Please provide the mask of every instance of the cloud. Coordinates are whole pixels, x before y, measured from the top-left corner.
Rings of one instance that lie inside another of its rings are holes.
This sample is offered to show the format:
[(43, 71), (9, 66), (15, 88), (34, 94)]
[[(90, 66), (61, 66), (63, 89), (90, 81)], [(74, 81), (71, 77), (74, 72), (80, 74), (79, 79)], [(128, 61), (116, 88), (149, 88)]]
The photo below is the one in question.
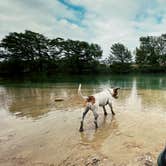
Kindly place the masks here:
[(88, 42), (92, 42), (97, 43), (101, 46), (104, 51), (104, 57), (108, 56), (110, 47), (113, 43), (118, 42), (124, 43), (128, 47), (133, 51), (135, 47), (139, 45), (139, 37), (143, 36), (152, 35), (158, 35), (165, 33), (166, 21), (166, 13), (165, 9), (166, 5), (165, 0), (153, 0), (155, 1), (147, 0), (140, 0), (138, 1), (128, 0), (123, 1), (111, 0), (64, 0), (6, 0), (0, 2), (0, 19), (1, 23), (0, 30), (0, 38), (2, 38), (10, 32), (16, 31), (17, 32), (21, 32), (26, 29), (38, 32), (52, 38), (61, 37), (74, 39), (79, 40), (84, 40)]

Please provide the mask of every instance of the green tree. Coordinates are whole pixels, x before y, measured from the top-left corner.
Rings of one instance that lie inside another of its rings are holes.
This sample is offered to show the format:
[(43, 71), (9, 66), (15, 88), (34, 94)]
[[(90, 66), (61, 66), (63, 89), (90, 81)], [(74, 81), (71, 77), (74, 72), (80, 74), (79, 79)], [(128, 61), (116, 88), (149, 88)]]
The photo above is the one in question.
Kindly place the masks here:
[(131, 67), (132, 57), (131, 53), (123, 44), (119, 43), (116, 43), (112, 45), (110, 50), (110, 54), (108, 58), (108, 63), (110, 64), (111, 72), (120, 73), (127, 73), (131, 71)]
[(72, 72), (81, 73), (86, 70), (86, 71), (90, 71), (95, 70), (97, 62), (101, 58), (102, 54), (102, 51), (99, 45), (95, 44), (90, 44), (86, 42), (82, 41), (76, 41), (68, 39), (63, 44), (63, 50), (61, 54), (62, 54), (62, 60), (67, 70)]
[(139, 70), (145, 72), (161, 72), (165, 71), (166, 61), (166, 35), (164, 34), (160, 36), (153, 36), (141, 37), (140, 40), (140, 44), (139, 48), (136, 48), (136, 62), (139, 66)]
[(99, 45), (92, 43), (90, 44), (84, 41), (80, 41), (74, 40), (69, 39), (65, 40), (62, 38), (49, 39), (43, 35), (38, 33), (26, 30), (25, 32), (21, 33), (14, 32), (9, 34), (1, 41), (0, 46), (0, 59), (6, 67), (6, 71), (9, 73), (21, 73), (30, 72), (28, 73), (37, 72), (55, 72), (55, 71), (80, 73), (87, 72), (97, 71), (99, 64), (99, 60), (102, 56), (102, 51)]
[(146, 36), (148, 37), (141, 37), (140, 40), (140, 47), (136, 49), (136, 63), (140, 64), (157, 65), (159, 64), (159, 55), (157, 49), (158, 38), (156, 37), (150, 36)]
[(156, 52), (158, 55), (158, 61), (161, 67), (162, 66), (166, 66), (166, 34), (163, 34), (157, 38), (157, 41)]
[(57, 39), (53, 39), (49, 41), (49, 46), (48, 44), (49, 48), (49, 55), (51, 60), (55, 60), (56, 61), (60, 59), (61, 58), (62, 58), (64, 50), (65, 46), (64, 48), (65, 42), (66, 41), (62, 38), (55, 38)]
[(132, 61), (132, 57), (131, 53), (123, 44), (119, 43), (116, 43), (112, 45), (111, 48), (110, 53), (111, 51), (109, 58), (109, 60), (110, 64), (119, 63), (123, 64), (127, 63), (131, 63)]
[[(20, 72), (20, 67), (19, 69), (17, 69), (17, 65), (23, 63), (25, 68), (25, 63), (26, 61), (26, 66), (27, 68), (28, 66), (28, 70), (33, 70), (43, 71), (44, 67), (43, 61), (44, 63), (44, 61), (49, 59), (50, 58), (48, 54), (48, 44), (49, 40), (44, 36), (38, 33), (33, 32), (31, 31), (27, 31), (27, 30), (23, 33), (17, 33), (15, 32), (11, 33), (4, 38), (1, 42), (1, 46), (4, 48), (7, 53), (5, 59), (9, 62), (13, 64), (13, 67), (16, 72)], [(21, 69), (22, 70), (27, 70), (27, 69)]]

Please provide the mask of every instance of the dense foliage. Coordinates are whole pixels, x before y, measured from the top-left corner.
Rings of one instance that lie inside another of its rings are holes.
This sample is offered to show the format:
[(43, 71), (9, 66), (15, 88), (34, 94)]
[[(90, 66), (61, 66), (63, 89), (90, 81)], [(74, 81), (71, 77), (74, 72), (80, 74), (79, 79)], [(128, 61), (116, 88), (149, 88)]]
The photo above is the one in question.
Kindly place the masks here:
[(14, 75), (37, 73), (43, 73), (47, 75), (51, 74), (62, 73), (76, 74), (99, 73), (127, 73), (132, 71), (143, 72), (166, 72), (166, 34), (159, 36), (153, 37), (155, 36), (140, 37), (140, 46), (136, 48), (135, 53), (135, 60), (133, 57), (129, 49), (121, 43), (117, 43), (113, 44), (110, 48), (110, 53), (108, 57), (103, 61), (102, 54), (103, 52), (101, 48), (98, 44), (90, 43), (82, 41), (67, 39), (60, 38), (50, 39), (41, 34), (34, 32), (26, 30), (25, 32), (21, 33), (14, 32), (10, 33), (1, 40), (0, 47), (0, 74), (9, 76)]
[(116, 72), (127, 73), (131, 71), (131, 67), (132, 57), (131, 53), (123, 44), (119, 43), (116, 43), (112, 45), (110, 50), (110, 54), (108, 58), (108, 62), (110, 65), (111, 71)]
[(1, 72), (12, 73), (16, 73), (16, 74), (20, 73), (43, 72), (47, 72), (47, 73), (60, 71), (61, 72), (81, 73), (86, 71), (91, 72), (92, 70), (96, 70), (99, 63), (98, 59), (100, 59), (102, 55), (102, 51), (99, 45), (95, 44), (90, 44), (83, 41), (65, 40), (61, 38), (51, 39), (46, 38), (44, 35), (30, 31), (25, 31), (25, 33), (11, 33), (7, 36), (1, 41), (1, 48), (0, 57), (2, 62), (1, 67)]
[(141, 37), (140, 40), (140, 47), (138, 48), (136, 48), (136, 62), (139, 66), (140, 70), (152, 72), (161, 72), (166, 71), (165, 66), (166, 68), (166, 34), (164, 34), (160, 36), (153, 36)]

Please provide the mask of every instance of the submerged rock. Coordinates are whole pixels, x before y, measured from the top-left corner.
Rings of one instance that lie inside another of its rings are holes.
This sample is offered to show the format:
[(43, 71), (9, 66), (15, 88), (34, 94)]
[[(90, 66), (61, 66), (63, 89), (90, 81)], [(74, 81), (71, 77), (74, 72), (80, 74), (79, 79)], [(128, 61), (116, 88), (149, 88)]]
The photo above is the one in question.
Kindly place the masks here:
[(94, 156), (89, 158), (88, 159), (85, 164), (87, 166), (98, 166), (100, 162), (100, 160), (98, 156)]

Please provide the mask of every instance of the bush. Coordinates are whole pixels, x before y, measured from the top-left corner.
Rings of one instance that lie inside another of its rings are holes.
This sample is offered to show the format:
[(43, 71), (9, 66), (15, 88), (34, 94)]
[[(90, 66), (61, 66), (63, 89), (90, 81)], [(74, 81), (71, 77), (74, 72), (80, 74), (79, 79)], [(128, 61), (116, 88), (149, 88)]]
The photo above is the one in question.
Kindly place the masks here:
[(114, 73), (128, 73), (132, 71), (132, 69), (131, 64), (127, 63), (122, 63), (124, 64), (120, 63), (115, 63), (111, 65), (110, 66), (111, 72)]
[(142, 72), (149, 73), (159, 73), (166, 72), (166, 67), (165, 66), (153, 65), (141, 65), (138, 67), (138, 71), (144, 73)]

